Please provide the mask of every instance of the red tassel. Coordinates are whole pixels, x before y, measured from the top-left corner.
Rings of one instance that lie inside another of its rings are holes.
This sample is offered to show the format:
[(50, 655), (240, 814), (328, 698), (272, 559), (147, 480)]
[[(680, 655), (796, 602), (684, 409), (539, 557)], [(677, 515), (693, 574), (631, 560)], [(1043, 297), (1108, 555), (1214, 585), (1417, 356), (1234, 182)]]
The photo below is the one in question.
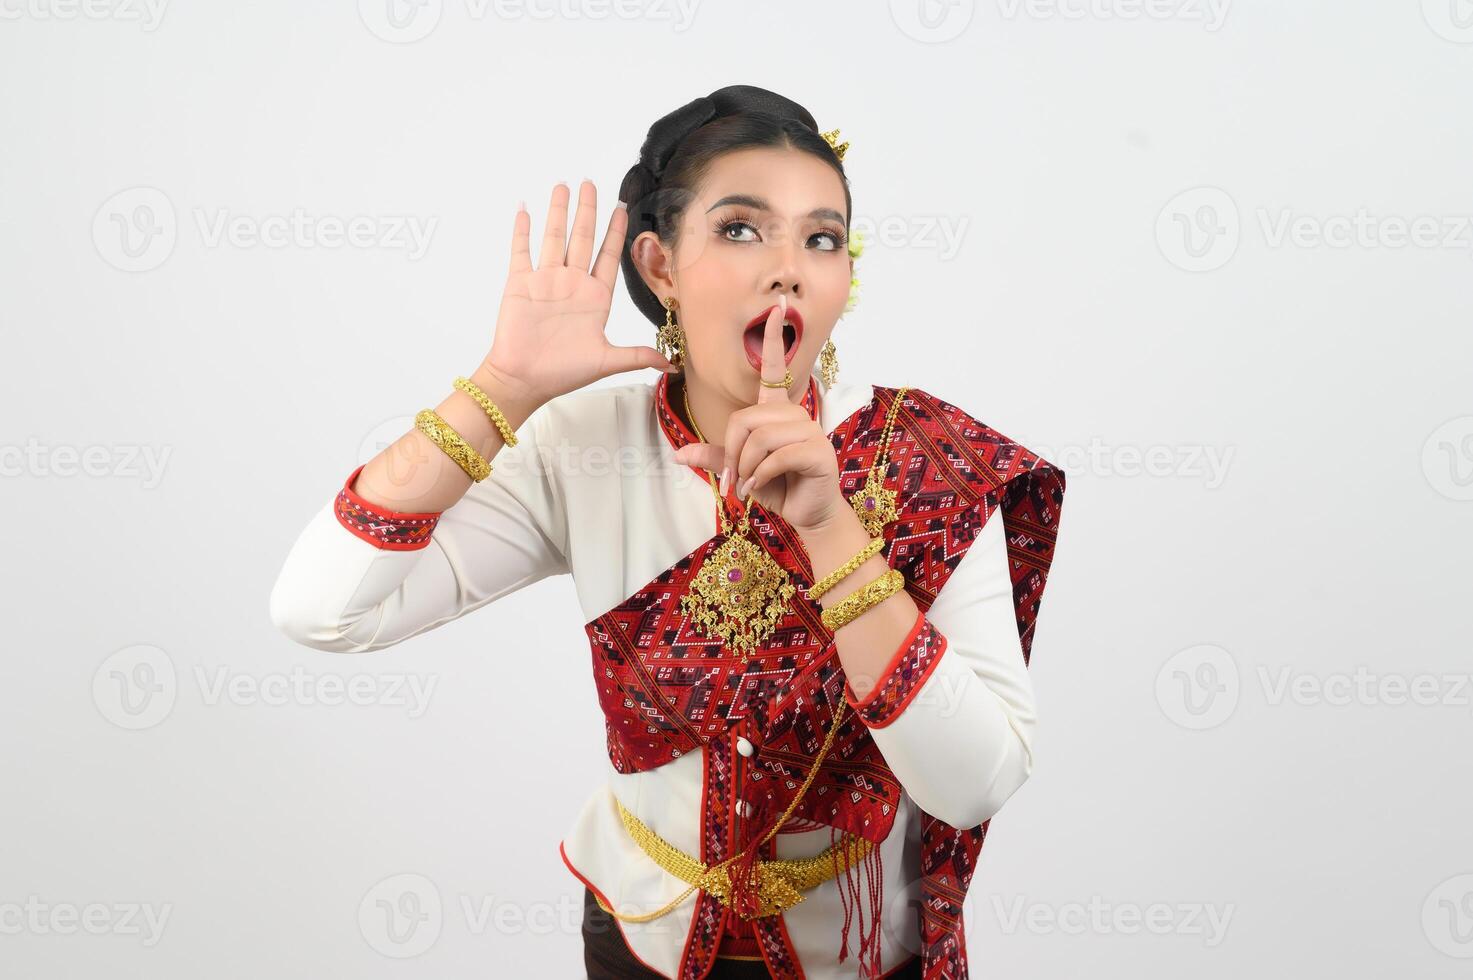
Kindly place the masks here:
[[(846, 962), (848, 954), (848, 935), (854, 912), (850, 905), (851, 899), (859, 913), (860, 948), (858, 953), (860, 978), (877, 977), (881, 974), (881, 935), (883, 900), (883, 867), (879, 844), (874, 844), (862, 860), (847, 862), (841, 876), (838, 872), (839, 851), (844, 848), (846, 858), (850, 858), (859, 845), (858, 841), (850, 841), (834, 850), (833, 857), (841, 903), (845, 913), (841, 931), (841, 940), (838, 963)], [(859, 877), (862, 872), (865, 880), (867, 903), (861, 901)], [(867, 904), (871, 916), (867, 926), (863, 915)], [(834, 844), (835, 828), (831, 827), (831, 844)]]
[(760, 913), (760, 896), (756, 887), (755, 866), (758, 856), (758, 847), (752, 846), (747, 848), (737, 860), (727, 867), (732, 883), (730, 903), (732, 908), (737, 914), (745, 919), (755, 918)]
[(881, 972), (881, 934), (883, 903), (883, 868), (880, 845), (876, 843), (861, 861), (865, 874), (871, 917), (868, 931), (861, 925), (862, 939), (860, 949), (860, 977), (879, 977)]
[[(848, 956), (847, 939), (853, 913), (850, 903), (850, 894), (852, 882), (852, 862), (848, 861), (849, 856), (847, 843), (841, 843), (837, 828), (831, 826), (831, 845), (836, 846), (832, 854), (835, 870), (835, 878), (839, 891), (841, 905), (844, 909), (844, 918), (841, 934), (841, 946), (837, 962), (843, 963)], [(839, 871), (839, 858), (841, 851), (844, 852), (845, 866), (842, 872)]]

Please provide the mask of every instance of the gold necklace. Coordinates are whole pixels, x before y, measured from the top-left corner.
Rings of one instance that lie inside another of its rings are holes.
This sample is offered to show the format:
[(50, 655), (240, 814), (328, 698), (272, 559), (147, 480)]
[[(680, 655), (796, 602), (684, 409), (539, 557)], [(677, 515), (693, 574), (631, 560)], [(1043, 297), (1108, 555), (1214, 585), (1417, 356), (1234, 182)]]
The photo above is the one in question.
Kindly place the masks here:
[[(724, 641), (734, 652), (749, 658), (757, 646), (768, 638), (789, 609), (788, 603), (797, 592), (787, 573), (759, 544), (748, 536), (752, 495), (748, 493), (740, 520), (734, 529), (715, 477), (708, 470), (707, 475), (720, 509), (721, 533), (724, 539), (692, 580), (690, 589), (681, 599), (681, 610), (689, 615), (693, 627), (701, 634)], [(687, 390), (682, 382), (682, 395), (687, 416), (699, 442), (705, 442), (690, 408)]]
[(888, 467), (888, 448), (895, 418), (908, 386), (902, 386), (898, 391), (887, 414), (878, 450), (869, 470), (865, 483), (849, 498), (850, 504), (871, 537), (880, 536), (886, 524), (897, 518), (897, 491), (885, 487), (885, 477)]

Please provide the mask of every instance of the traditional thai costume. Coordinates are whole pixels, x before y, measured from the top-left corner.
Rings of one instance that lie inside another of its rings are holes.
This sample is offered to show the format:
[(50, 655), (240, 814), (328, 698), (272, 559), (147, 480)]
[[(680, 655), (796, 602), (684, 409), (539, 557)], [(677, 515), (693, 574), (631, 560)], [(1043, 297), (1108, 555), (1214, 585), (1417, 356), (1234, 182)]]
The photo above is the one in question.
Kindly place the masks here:
[(496, 455), (494, 472), (443, 513), (397, 513), (371, 504), (352, 490), (360, 465), (308, 524), (287, 558), (272, 596), (273, 619), (292, 639), (320, 649), (353, 653), (386, 648), (557, 573), (572, 574), (589, 643), (592, 686), (605, 720), (609, 777), (588, 799), (560, 845), (564, 863), (604, 908), (620, 913), (619, 939), (651, 975), (694, 980), (708, 976), (721, 957), (760, 957), (772, 977), (816, 979), (913, 974), (932, 980), (967, 976), (962, 909), (990, 819), (1030, 774), (1035, 714), (1027, 670), (1037, 613), (1052, 559), (1065, 484), (1061, 470), (953, 405), (922, 390), (843, 382), (822, 391), (812, 377), (801, 403), (832, 441), (845, 497), (864, 493), (888, 410), (896, 409), (886, 457), (869, 485), (895, 493), (882, 553), (921, 611), (875, 684), (861, 699), (850, 686), (817, 602), (807, 595), (815, 575), (799, 536), (779, 515), (752, 504), (750, 534), (794, 587), (781, 615), (754, 650), (738, 651), (693, 625), (687, 596), (724, 538), (707, 472), (671, 458), (695, 436), (671, 404), (671, 379), (583, 389), (546, 402)]

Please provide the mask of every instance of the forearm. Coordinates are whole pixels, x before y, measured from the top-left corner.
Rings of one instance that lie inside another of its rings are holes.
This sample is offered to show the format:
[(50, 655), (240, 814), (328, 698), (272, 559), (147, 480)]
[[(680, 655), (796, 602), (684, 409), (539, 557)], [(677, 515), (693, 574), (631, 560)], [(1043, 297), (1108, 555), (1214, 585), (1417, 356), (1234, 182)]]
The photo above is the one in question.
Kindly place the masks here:
[[(882, 676), (897, 649), (910, 633), (920, 610), (906, 590), (902, 588), (838, 629), (835, 634), (836, 650), (850, 685), (860, 698), (865, 698)], [(831, 523), (821, 528), (799, 532), (811, 561), (815, 581), (836, 569), (864, 548), (871, 538), (852, 510), (845, 506)], [(849, 594), (884, 575), (891, 568), (882, 554), (869, 558), (820, 597), (819, 604), (826, 609), (831, 608)]]
[[(369, 502), (389, 510), (405, 513), (442, 512), (461, 499), (474, 481), (436, 444), (415, 426), (366, 463), (351, 489)], [(491, 463), (506, 442), (491, 418), (470, 395), (454, 388), (434, 410), (473, 448)], [(484, 363), (468, 376), (501, 410), (513, 430), (519, 429), (543, 401), (508, 377)]]

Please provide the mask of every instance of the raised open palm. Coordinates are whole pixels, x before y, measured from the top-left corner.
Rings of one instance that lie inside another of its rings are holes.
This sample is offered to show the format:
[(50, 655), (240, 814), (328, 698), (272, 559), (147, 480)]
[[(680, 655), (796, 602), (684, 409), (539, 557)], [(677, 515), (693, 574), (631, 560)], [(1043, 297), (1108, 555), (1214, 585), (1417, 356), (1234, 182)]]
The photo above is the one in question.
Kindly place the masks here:
[(582, 184), (570, 241), (566, 232), (570, 189), (561, 183), (554, 186), (537, 263), (534, 269), (529, 244), (531, 216), (520, 208), (516, 214), (509, 270), (487, 366), (544, 401), (610, 375), (645, 368), (669, 370), (674, 366), (652, 346), (612, 346), (605, 333), (629, 219), (624, 207), (613, 208), (603, 244), (594, 260), (596, 190), (591, 181)]

